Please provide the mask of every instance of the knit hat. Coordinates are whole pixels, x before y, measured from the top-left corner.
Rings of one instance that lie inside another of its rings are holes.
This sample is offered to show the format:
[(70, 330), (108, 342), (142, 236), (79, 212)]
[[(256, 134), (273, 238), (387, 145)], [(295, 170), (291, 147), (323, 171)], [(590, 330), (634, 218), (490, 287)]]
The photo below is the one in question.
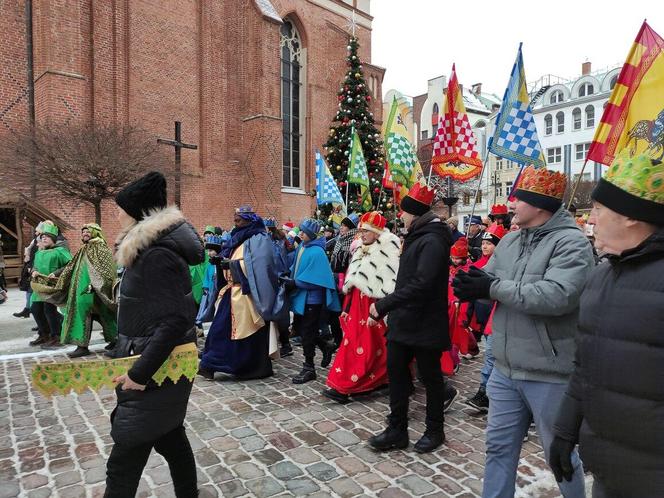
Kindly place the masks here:
[(320, 228), (320, 224), (316, 219), (308, 218), (303, 220), (300, 224), (300, 230), (308, 236), (311, 240), (317, 238)]
[(453, 225), (457, 228), (458, 228), (459, 222), (458, 217), (454, 216), (447, 218), (446, 222), (449, 226), (449, 224)]
[(469, 256), (467, 239), (465, 237), (461, 237), (452, 245), (450, 253), (451, 257), (462, 258), (468, 258)]
[(341, 222), (341, 224), (349, 228), (349, 229), (353, 229), (357, 228), (359, 220), (359, 216), (355, 213), (351, 213), (351, 214), (344, 218)]
[(530, 165), (523, 170), (518, 185), (514, 192), (514, 197), (534, 207), (549, 211), (553, 213), (557, 211), (561, 206), (567, 183), (565, 174), (560, 173), (547, 170), (544, 168), (538, 168)]
[(503, 225), (498, 223), (495, 223), (489, 226), (482, 236), (482, 240), (487, 240), (491, 242), (496, 246), (500, 241), (508, 232)]
[(652, 159), (644, 154), (630, 157), (628, 150), (623, 150), (616, 158), (603, 178), (599, 182), (592, 194), (592, 198), (615, 212), (633, 219), (661, 226), (664, 225), (664, 164), (660, 161)]
[(400, 207), (402, 211), (417, 216), (422, 216), (430, 210), (434, 199), (435, 191), (422, 183), (415, 183), (410, 189), (407, 195), (402, 199)]
[(163, 174), (158, 172), (151, 172), (128, 185), (116, 195), (115, 202), (128, 214), (133, 218), (139, 221), (151, 210), (165, 208), (167, 204), (167, 183)]
[(384, 231), (387, 221), (381, 214), (376, 211), (366, 213), (361, 217), (360, 221), (359, 228), (363, 230), (368, 230), (378, 234), (380, 234)]

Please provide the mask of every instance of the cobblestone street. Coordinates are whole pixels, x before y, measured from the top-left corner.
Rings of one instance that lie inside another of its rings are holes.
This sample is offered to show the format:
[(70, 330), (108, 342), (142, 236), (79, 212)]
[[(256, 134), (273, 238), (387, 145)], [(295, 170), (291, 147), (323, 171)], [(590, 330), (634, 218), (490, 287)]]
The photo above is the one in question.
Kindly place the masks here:
[[(301, 365), (300, 349), (293, 357), (275, 361), (275, 376), (267, 380), (244, 382), (196, 380), (190, 402), (186, 425), (198, 465), (202, 497), (279, 496), (378, 496), (382, 498), (415, 496), (464, 497), (478, 496), (482, 486), (485, 418), (460, 402), (476, 390), (481, 357), (464, 364), (460, 374), (452, 381), (461, 393), (446, 417), (446, 444), (433, 454), (418, 455), (411, 449), (381, 454), (373, 452), (365, 442), (370, 435), (381, 430), (388, 407), (386, 391), (364, 396), (344, 407), (320, 396), (325, 381), (320, 368), (318, 380), (299, 387), (290, 383), (290, 377)], [(3, 360), (0, 399), (0, 497), (101, 497), (104, 491), (105, 461), (111, 450), (109, 414), (116, 402), (113, 392), (74, 394), (48, 399), (33, 391), (27, 382), (34, 358)], [(524, 445), (518, 480), (518, 496), (559, 496), (533, 432)], [(139, 496), (173, 496), (168, 468), (161, 456), (152, 453), (139, 489)], [(424, 393), (419, 384), (411, 405), (410, 437), (413, 443), (423, 430)], [(63, 353), (50, 357), (40, 357), (39, 361), (68, 361)]]

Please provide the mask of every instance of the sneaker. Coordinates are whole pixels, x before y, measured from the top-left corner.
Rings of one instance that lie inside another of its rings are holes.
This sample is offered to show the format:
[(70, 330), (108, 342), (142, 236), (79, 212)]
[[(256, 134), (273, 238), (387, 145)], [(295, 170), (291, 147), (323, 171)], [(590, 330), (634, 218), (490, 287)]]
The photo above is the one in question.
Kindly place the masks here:
[(479, 411), (484, 413), (488, 413), (489, 405), (489, 400), (483, 387), (480, 387), (475, 395), (465, 401), (465, 405), (466, 404), (474, 408)]
[(85, 356), (92, 354), (88, 348), (79, 346), (73, 351), (66, 354), (70, 358), (77, 358)]
[(443, 404), (443, 412), (446, 413), (449, 409), (456, 398), (458, 394), (458, 390), (453, 387), (450, 386), (446, 391), (445, 395), (446, 397)]
[(281, 358), (288, 357), (293, 355), (293, 349), (291, 345), (287, 344), (288, 345), (283, 345), (280, 349), (280, 356)]
[(346, 404), (350, 402), (349, 395), (340, 392), (332, 388), (328, 388), (323, 391), (322, 395), (328, 398), (341, 404)]
[(317, 375), (313, 366), (305, 364), (302, 369), (301, 372), (292, 378), (292, 382), (295, 384), (303, 384), (317, 379)]

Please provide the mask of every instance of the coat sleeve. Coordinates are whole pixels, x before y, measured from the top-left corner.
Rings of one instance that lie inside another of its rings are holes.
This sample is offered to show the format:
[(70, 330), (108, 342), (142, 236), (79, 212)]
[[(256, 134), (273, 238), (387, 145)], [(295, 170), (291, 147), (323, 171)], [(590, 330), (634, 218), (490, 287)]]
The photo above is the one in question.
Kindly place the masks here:
[[(579, 237), (569, 237), (559, 241), (554, 250), (544, 275), (541, 280), (534, 282), (520, 282), (512, 280), (498, 279), (492, 283), (490, 291), (491, 299), (496, 300), (504, 304), (518, 308), (525, 313), (536, 315), (559, 316), (570, 313), (578, 306), (579, 300), (587, 278), (594, 264), (591, 249), (587, 240)], [(494, 274), (495, 265), (490, 262), (486, 270), (489, 274)]]
[(182, 307), (186, 305), (185, 295), (191, 292), (188, 278), (188, 270), (178, 256), (166, 249), (158, 249), (151, 254), (150, 262), (146, 264), (144, 277), (148, 283), (147, 295), (145, 306), (151, 317), (153, 330), (150, 341), (128, 373), (130, 378), (137, 383), (144, 385), (148, 382), (165, 361), (175, 346), (181, 343), (184, 336), (194, 324), (187, 318), (190, 314)]
[[(557, 436), (573, 443), (577, 443), (580, 427), (584, 418), (582, 400), (582, 393), (580, 371), (581, 360), (580, 353), (581, 348), (577, 345), (574, 362), (574, 369), (568, 384), (567, 389), (560, 403), (553, 427), (554, 433)], [(577, 342), (579, 337), (577, 333)]]
[(381, 317), (393, 310), (407, 304), (426, 300), (431, 298), (430, 291), (436, 287), (442, 265), (447, 263), (439, 256), (444, 253), (444, 243), (432, 238), (421, 244), (421, 250), (416, 259), (417, 265), (413, 274), (408, 276), (407, 283), (386, 297), (376, 302), (376, 309)]

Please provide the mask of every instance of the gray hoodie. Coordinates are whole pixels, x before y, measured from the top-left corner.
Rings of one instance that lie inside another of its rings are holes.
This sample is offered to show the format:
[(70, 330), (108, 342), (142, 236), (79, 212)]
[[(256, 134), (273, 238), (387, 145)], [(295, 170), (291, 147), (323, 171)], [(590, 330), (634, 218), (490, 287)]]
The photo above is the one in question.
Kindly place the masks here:
[(490, 297), (498, 303), (493, 318), (493, 353), (496, 359), (495, 365), (502, 373), (515, 380), (566, 383), (572, 371), (578, 321), (579, 299), (594, 263), (591, 245), (562, 206), (545, 225), (510, 233), (502, 239), (484, 270), (498, 279), (491, 284)]

